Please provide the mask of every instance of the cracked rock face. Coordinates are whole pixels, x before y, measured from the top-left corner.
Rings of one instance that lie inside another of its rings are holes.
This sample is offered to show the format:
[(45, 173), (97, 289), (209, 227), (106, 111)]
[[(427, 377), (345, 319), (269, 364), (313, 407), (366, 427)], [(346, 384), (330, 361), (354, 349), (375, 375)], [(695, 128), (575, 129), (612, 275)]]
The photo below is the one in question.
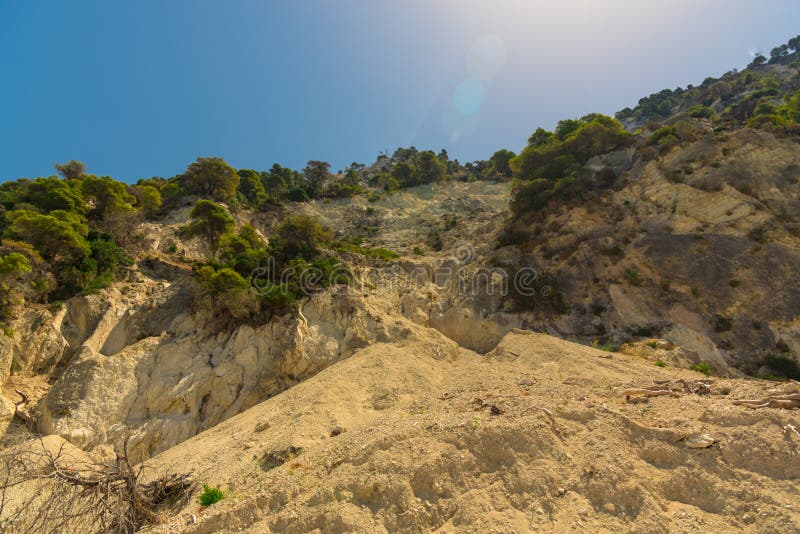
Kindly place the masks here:
[[(129, 453), (138, 458), (150, 457), (268, 398), (377, 340), (402, 337), (402, 332), (362, 302), (332, 291), (312, 297), (303, 307), (303, 319), (286, 317), (258, 327), (242, 326), (233, 331), (211, 335), (199, 329), (195, 318), (185, 311), (174, 317), (161, 334), (125, 344), (139, 336), (122, 334), (141, 332), (151, 308), (137, 302), (124, 306), (107, 294), (107, 299), (93, 302), (82, 299), (67, 304), (73, 341), (85, 338), (75, 354), (40, 404), (39, 432), (46, 434), (56, 434), (87, 450), (107, 444), (120, 448), (127, 436)], [(180, 300), (179, 296), (160, 295), (167, 300)], [(186, 291), (181, 286), (163, 291)], [(87, 324), (93, 324), (95, 329), (80, 329)]]

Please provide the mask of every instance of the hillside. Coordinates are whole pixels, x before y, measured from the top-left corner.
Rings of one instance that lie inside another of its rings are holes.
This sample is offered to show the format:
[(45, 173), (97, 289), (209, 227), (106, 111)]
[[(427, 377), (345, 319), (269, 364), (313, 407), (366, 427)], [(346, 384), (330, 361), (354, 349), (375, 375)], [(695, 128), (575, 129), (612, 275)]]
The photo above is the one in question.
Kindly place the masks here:
[[(796, 461), (800, 366), (800, 59), (794, 46), (764, 60), (691, 88), (654, 94), (613, 118), (597, 114), (561, 121), (552, 132), (538, 129), (519, 154), (501, 149), (486, 160), (462, 164), (441, 153), (409, 147), (333, 173), (326, 162), (310, 161), (302, 173), (276, 164), (267, 171), (233, 168), (221, 158), (197, 158), (182, 175), (128, 184), (90, 174), (80, 161), (57, 165), (58, 175), (1, 184), (0, 344), (0, 496), (0, 529), (17, 530), (205, 532), (430, 531), (787, 532), (800, 531)], [(226, 498), (201, 509), (201, 482), (221, 489)], [(186, 483), (175, 495), (162, 486), (164, 472)]]
[[(232, 497), (203, 511), (193, 502), (158, 532), (210, 532), (218, 529), (268, 532), (353, 531), (362, 532), (479, 530), (486, 532), (568, 531), (617, 532), (731, 532), (743, 529), (756, 532), (788, 532), (800, 529), (795, 451), (799, 436), (781, 428), (797, 422), (796, 414), (775, 411), (759, 412), (733, 404), (731, 399), (763, 397), (769, 390), (789, 387), (737, 380), (709, 379), (698, 373), (658, 368), (641, 360), (584, 347), (543, 335), (514, 330), (486, 357), (456, 347), (442, 338), (402, 344), (376, 344), (287, 391), (159, 455), (149, 464), (159, 471), (192, 470), (200, 480), (222, 485)], [(679, 393), (641, 403), (625, 402), (625, 389), (669, 382)], [(267, 460), (288, 450), (297, 451), (285, 464), (273, 467)], [(692, 439), (710, 433), (715, 442), (702, 449)], [(684, 386), (709, 385), (701, 394), (686, 393)], [(199, 523), (187, 527), (193, 513)]]

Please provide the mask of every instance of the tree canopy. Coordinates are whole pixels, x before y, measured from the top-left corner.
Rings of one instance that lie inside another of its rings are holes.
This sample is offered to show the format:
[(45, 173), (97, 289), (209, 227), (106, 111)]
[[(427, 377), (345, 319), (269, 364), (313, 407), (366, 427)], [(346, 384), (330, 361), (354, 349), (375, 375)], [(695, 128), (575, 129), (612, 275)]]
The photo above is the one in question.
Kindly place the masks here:
[(199, 236), (208, 240), (212, 250), (216, 252), (219, 246), (222, 236), (233, 231), (235, 227), (235, 221), (224, 207), (209, 200), (201, 199), (195, 205), (190, 214), (192, 221), (184, 227), (185, 234), (191, 236)]
[(224, 159), (217, 157), (201, 158), (189, 165), (183, 176), (183, 186), (188, 193), (200, 195), (221, 202), (229, 203), (235, 201), (240, 181), (238, 173)]

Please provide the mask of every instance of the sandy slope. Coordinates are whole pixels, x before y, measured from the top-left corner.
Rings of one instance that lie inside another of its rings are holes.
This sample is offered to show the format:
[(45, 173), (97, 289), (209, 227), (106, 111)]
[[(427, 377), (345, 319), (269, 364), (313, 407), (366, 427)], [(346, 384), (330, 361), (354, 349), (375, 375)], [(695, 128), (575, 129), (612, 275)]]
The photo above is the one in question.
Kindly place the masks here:
[[(800, 437), (781, 429), (786, 424), (800, 425), (800, 412), (751, 409), (732, 405), (733, 398), (758, 397), (771, 388), (792, 386), (759, 381), (713, 379), (710, 394), (655, 398), (643, 403), (627, 403), (620, 392), (630, 386), (651, 386), (654, 379), (706, 379), (695, 372), (659, 367), (633, 357), (607, 353), (540, 334), (514, 330), (486, 357), (441, 343), (374, 344), (291, 389), (157, 456), (152, 462), (157, 471), (193, 471), (196, 480), (224, 487), (228, 498), (204, 510), (195, 502), (153, 530), (161, 532), (533, 532), (800, 532)], [(688, 447), (695, 433), (710, 433), (718, 442), (705, 450)], [(288, 460), (275, 468), (274, 458), (289, 451)]]

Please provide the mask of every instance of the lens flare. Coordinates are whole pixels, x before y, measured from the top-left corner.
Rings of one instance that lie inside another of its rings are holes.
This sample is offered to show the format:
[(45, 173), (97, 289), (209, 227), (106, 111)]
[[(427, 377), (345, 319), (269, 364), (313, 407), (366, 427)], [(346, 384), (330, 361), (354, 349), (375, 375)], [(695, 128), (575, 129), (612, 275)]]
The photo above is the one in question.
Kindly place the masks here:
[(469, 79), (460, 83), (456, 89), (453, 99), (453, 102), (457, 110), (464, 115), (472, 115), (480, 110), (484, 99), (484, 90), (483, 85), (479, 80)]

